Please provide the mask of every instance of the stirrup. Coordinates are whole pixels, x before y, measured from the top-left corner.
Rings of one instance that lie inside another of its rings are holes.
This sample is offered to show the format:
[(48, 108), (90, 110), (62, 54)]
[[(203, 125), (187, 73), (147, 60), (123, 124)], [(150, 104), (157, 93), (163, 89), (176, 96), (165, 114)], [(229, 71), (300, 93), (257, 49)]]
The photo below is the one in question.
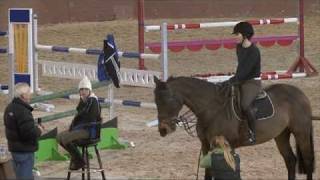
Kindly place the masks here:
[(249, 134), (250, 138), (249, 136), (249, 141), (251, 144), (255, 144), (256, 142), (255, 134), (254, 134), (252, 130), (249, 130)]
[(256, 142), (256, 140), (254, 138), (250, 137), (249, 140), (250, 144), (255, 144)]

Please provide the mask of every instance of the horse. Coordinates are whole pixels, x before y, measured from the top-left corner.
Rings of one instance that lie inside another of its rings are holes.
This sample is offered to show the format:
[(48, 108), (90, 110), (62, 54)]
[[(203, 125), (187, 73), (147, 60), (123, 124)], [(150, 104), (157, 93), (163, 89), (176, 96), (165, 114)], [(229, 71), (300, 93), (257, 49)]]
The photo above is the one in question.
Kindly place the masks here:
[[(239, 134), (239, 127), (242, 122), (237, 119), (235, 115), (231, 110), (230, 95), (230, 89), (226, 94), (226, 88), (218, 84), (211, 83), (204, 80), (188, 77), (171, 77), (165, 82), (160, 80), (156, 77), (154, 77), (155, 86), (154, 93), (155, 102), (157, 107), (157, 114), (159, 122), (158, 127), (158, 131), (162, 137), (175, 131), (179, 117), (179, 113), (184, 105), (188, 107), (193, 112), (197, 119), (196, 126), (196, 132), (201, 144), (202, 153), (205, 155), (209, 152), (217, 136), (224, 136), (230, 145), (232, 149), (251, 145), (243, 135)], [(274, 110), (274, 116), (264, 120), (256, 121), (256, 144), (260, 144), (268, 141), (274, 139), (278, 149), (284, 160), (288, 173), (288, 180), (294, 180), (296, 177), (296, 166), (299, 166), (299, 173), (306, 174), (308, 180), (312, 180), (312, 174), (314, 171), (314, 153), (313, 134), (312, 119), (316, 118), (312, 114), (310, 102), (304, 93), (298, 88), (292, 85), (284, 84), (274, 84), (263, 88), (273, 102)], [(297, 154), (295, 155), (289, 142), (291, 133), (295, 136)], [(205, 171), (205, 179), (212, 179), (212, 173), (208, 167)]]

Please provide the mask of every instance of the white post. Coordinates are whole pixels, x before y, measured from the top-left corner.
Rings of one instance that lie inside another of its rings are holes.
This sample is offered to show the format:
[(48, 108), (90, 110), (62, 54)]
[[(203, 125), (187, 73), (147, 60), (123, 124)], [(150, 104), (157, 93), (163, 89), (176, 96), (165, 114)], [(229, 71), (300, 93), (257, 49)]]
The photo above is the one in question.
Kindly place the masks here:
[(115, 109), (114, 102), (114, 95), (113, 88), (113, 84), (109, 84), (111, 85), (108, 85), (108, 97), (110, 105), (109, 110), (109, 120), (110, 120), (114, 118), (114, 107)]
[(162, 80), (165, 81), (168, 79), (168, 38), (167, 27), (167, 23), (163, 22), (161, 26), (161, 40), (162, 38), (161, 47), (161, 57), (162, 55), (161, 62), (162, 71), (163, 73)]
[[(14, 39), (13, 28), (10, 21), (10, 17), (8, 15), (8, 30), (7, 35), (8, 33), (8, 56), (9, 74), (9, 82), (8, 86), (9, 96), (11, 99), (14, 97), (14, 74), (15, 70), (14, 61), (15, 57), (14, 56)], [(8, 11), (8, 14), (10, 14), (10, 8)]]
[(9, 71), (9, 82), (8, 86), (9, 96), (10, 99), (13, 99), (14, 95), (14, 70), (15, 72), (14, 63), (14, 55), (11, 51), (10, 53), (10, 47), (9, 49), (8, 59)]
[(33, 56), (34, 58), (33, 52), (34, 54), (33, 47), (33, 40), (34, 42), (33, 35), (33, 9), (28, 9), (29, 13), (28, 33), (28, 46), (27, 44), (28, 52), (28, 56), (27, 54), (28, 62), (28, 73), (30, 76), (30, 86), (33, 93), (37, 92), (35, 91), (34, 74), (34, 65)]
[(36, 45), (38, 44), (38, 31), (37, 16), (38, 15), (34, 14), (33, 19), (33, 23), (32, 30), (33, 28), (32, 34), (33, 32), (32, 48), (31, 46), (33, 53), (33, 59), (32, 57), (33, 65), (33, 70), (32, 75), (33, 73), (33, 79), (34, 85), (33, 92), (37, 92), (40, 91), (39, 86), (38, 62), (38, 53), (36, 49)]

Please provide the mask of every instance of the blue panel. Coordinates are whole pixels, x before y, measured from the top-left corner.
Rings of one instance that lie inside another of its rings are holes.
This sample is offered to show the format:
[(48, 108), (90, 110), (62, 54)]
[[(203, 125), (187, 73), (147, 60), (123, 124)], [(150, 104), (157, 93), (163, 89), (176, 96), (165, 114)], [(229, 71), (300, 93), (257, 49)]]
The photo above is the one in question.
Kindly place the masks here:
[(0, 85), (0, 89), (3, 90), (8, 90), (9, 89), (8, 85)]
[(55, 46), (53, 46), (52, 49), (52, 51), (59, 52), (69, 52), (69, 47)]
[(103, 51), (98, 49), (87, 49), (86, 52), (86, 54), (93, 55), (99, 55), (103, 53)]
[(123, 100), (122, 104), (125, 106), (130, 106), (141, 107), (141, 102), (128, 100)]
[(7, 34), (7, 32), (4, 32), (0, 31), (0, 36), (6, 36)]
[(10, 22), (30, 22), (30, 10), (26, 9), (11, 9), (10, 12)]
[(140, 54), (139, 53), (131, 52), (124, 52), (123, 55), (123, 57), (134, 58), (140, 58)]
[(7, 53), (7, 49), (5, 48), (0, 48), (0, 54), (5, 53)]
[(30, 74), (14, 74), (14, 81), (15, 79), (14, 84), (16, 84), (20, 82), (28, 83), (30, 86), (31, 78)]

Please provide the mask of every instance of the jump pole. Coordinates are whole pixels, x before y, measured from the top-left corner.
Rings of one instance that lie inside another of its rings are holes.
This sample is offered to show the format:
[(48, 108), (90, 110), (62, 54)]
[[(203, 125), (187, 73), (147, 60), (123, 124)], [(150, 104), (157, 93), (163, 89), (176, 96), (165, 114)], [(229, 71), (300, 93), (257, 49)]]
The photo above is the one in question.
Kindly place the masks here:
[[(59, 112), (54, 114), (41, 117), (40, 117), (43, 123), (46, 122), (47, 122), (60, 119), (67, 117), (76, 115), (77, 114), (77, 110), (73, 109), (74, 110), (63, 111), (65, 112)], [(111, 106), (108, 104), (101, 104), (101, 108), (108, 108)]]
[[(75, 94), (79, 92), (79, 89), (77, 88), (73, 88), (71, 89), (62, 91), (46, 95), (33, 97), (31, 100), (31, 103), (35, 103), (58, 98), (62, 98), (71, 94)], [(92, 89), (95, 89), (100, 87), (107, 86), (112, 83), (110, 82), (112, 81), (104, 81), (100, 82), (94, 83), (92, 85)]]

